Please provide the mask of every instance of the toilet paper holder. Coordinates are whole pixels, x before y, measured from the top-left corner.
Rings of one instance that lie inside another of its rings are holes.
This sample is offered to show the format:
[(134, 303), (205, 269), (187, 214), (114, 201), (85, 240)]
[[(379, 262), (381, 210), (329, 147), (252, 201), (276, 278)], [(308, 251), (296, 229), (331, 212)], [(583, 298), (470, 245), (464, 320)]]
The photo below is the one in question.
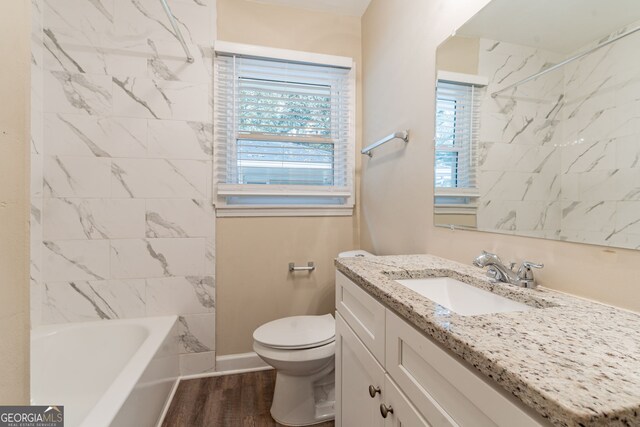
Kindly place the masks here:
[(296, 266), (294, 262), (289, 262), (288, 267), (289, 272), (304, 271), (306, 271), (311, 272), (315, 270), (315, 265), (313, 261), (307, 262), (307, 266)]

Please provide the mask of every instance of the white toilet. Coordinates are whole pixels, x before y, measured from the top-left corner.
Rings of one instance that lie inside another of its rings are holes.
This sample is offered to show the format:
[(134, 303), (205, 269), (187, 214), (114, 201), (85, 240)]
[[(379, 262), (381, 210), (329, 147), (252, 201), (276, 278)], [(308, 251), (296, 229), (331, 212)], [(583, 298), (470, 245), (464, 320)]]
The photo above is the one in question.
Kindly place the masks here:
[[(298, 316), (283, 318), (265, 324), (254, 330), (254, 351), (267, 363), (276, 369), (277, 373), (271, 414), (276, 422), (289, 426), (304, 426), (316, 424), (334, 419), (335, 413), (335, 320), (331, 314), (316, 316)], [(364, 251), (351, 251), (341, 253), (338, 257), (372, 256)]]

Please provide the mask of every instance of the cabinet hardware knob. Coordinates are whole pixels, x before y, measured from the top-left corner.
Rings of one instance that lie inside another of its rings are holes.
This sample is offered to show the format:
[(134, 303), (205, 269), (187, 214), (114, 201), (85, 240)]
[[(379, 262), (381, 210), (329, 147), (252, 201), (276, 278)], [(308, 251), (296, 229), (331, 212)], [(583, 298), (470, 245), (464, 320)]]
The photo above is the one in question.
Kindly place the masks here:
[(387, 418), (387, 417), (389, 413), (393, 414), (394, 412), (392, 407), (391, 406), (387, 406), (383, 404), (380, 404), (380, 411), (383, 418)]
[(369, 394), (373, 399), (379, 392), (381, 395), (381, 391), (380, 387), (374, 387), (373, 385), (369, 385), (368, 390), (369, 390)]

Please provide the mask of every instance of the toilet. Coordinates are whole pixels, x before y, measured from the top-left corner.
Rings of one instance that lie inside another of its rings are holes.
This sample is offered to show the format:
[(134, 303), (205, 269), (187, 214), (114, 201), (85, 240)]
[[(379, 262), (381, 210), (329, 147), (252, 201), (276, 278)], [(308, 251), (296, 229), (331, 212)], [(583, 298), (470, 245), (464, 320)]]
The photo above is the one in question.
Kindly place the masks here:
[[(253, 336), (254, 341), (253, 348), (260, 358), (276, 370), (276, 382), (271, 410), (271, 414), (276, 422), (289, 426), (306, 426), (333, 420), (335, 415), (335, 318), (330, 314), (324, 315), (296, 316), (279, 319), (266, 323), (255, 330)], [(368, 252), (359, 250), (340, 253), (338, 257), (372, 256)]]

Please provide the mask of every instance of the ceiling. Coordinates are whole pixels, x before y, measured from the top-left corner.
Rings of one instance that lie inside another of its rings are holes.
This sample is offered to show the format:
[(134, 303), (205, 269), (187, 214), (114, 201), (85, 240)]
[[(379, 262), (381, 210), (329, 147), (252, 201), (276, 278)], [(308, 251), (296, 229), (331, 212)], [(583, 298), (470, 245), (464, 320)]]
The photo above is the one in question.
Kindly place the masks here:
[(571, 53), (600, 38), (633, 22), (640, 21), (640, 0), (493, 0), (455, 33), (459, 36), (480, 37), (545, 49), (562, 53)]
[(361, 17), (366, 10), (371, 0), (252, 0), (261, 3), (265, 3), (299, 8), (311, 10), (332, 12), (338, 14)]

